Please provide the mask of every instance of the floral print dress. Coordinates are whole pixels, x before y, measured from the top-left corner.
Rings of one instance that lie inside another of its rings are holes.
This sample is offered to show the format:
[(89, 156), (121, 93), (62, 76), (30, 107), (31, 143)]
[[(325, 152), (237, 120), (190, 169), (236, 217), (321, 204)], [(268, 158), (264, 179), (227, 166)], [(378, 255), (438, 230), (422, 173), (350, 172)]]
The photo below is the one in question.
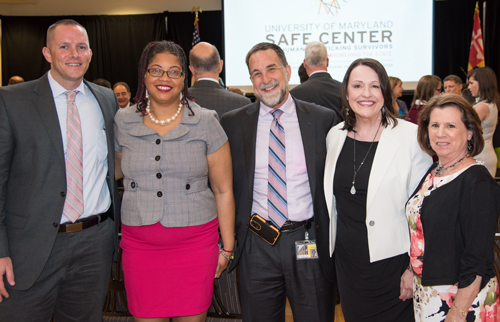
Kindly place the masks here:
[[(407, 214), (411, 236), (411, 242), (410, 259), (412, 268), (414, 273), (413, 286), (413, 294), (415, 318), (416, 321), (434, 322), (440, 322), (445, 320), (447, 314), (451, 307), (458, 290), (457, 284), (453, 285), (445, 285), (423, 286), (421, 282), (425, 245), (424, 233), (420, 216), (420, 211), (424, 198), (429, 195), (436, 189), (450, 182), (464, 172), (468, 167), (449, 176), (437, 177), (433, 176), (432, 172), (428, 174), (419, 191), (408, 201), (407, 208)], [(495, 322), (500, 320), (500, 301), (497, 278), (493, 277), (479, 293), (469, 309), (469, 313), (466, 318), (467, 322), (472, 321)]]

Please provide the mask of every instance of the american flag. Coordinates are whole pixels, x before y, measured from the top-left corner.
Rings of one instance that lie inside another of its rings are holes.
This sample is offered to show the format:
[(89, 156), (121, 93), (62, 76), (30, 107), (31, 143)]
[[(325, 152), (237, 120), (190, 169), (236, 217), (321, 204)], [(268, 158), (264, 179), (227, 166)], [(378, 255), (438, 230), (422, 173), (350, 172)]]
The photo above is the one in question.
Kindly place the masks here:
[(192, 47), (193, 47), (200, 42), (199, 28), (199, 24), (198, 23), (199, 19), (197, 17), (195, 18), (194, 27), (192, 41)]

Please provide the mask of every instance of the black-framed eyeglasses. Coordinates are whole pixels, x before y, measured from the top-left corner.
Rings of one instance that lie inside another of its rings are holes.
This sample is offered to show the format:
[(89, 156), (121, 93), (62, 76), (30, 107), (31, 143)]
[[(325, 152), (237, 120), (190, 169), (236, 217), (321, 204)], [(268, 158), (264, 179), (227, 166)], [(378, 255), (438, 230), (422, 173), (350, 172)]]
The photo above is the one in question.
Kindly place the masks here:
[(153, 68), (151, 69), (147, 69), (147, 72), (153, 77), (161, 77), (166, 73), (169, 78), (173, 79), (177, 79), (181, 78), (184, 74), (184, 72), (177, 70), (169, 70), (165, 71), (161, 69), (157, 68)]

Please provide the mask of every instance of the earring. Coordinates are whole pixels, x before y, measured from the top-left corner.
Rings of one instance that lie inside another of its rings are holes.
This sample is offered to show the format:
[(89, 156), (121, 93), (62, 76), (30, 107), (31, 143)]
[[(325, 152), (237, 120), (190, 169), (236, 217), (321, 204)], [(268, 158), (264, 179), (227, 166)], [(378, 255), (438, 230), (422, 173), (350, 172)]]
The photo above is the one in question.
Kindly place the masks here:
[(150, 106), (149, 94), (147, 88), (145, 94), (145, 98), (147, 101), (147, 108), (151, 107)]
[(467, 142), (467, 150), (469, 154), (471, 153), (473, 148), (472, 142), (473, 141), (469, 140)]
[(383, 116), (385, 119), (385, 114), (386, 114), (385, 110), (385, 106), (383, 106), (381, 110), (382, 114), (382, 118)]
[(346, 108), (346, 116), (349, 116), (349, 108)]

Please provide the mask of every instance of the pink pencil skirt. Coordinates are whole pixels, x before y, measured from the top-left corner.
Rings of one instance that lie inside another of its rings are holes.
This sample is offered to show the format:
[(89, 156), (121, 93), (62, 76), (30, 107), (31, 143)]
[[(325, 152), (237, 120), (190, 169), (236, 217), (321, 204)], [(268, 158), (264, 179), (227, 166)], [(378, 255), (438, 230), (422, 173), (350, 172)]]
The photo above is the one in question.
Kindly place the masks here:
[(196, 315), (208, 310), (211, 303), (214, 279), (218, 257), (218, 218), (199, 226), (167, 228), (159, 223), (152, 225), (138, 227), (122, 225), (122, 235), (121, 246), (123, 250), (122, 258), (124, 278), (129, 310), (133, 316), (144, 318), (152, 318)]

